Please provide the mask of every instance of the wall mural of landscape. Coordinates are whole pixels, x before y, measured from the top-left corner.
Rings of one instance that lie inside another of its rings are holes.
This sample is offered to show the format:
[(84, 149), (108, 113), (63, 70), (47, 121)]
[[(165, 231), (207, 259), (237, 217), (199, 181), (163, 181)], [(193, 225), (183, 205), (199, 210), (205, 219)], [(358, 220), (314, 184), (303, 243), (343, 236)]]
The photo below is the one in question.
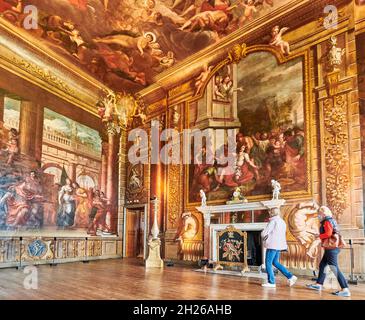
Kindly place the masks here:
[(0, 15), (22, 28), (25, 16), (22, 10), (25, 5), (32, 4), (38, 8), (40, 18), (38, 30), (28, 30), (57, 52), (61, 53), (99, 79), (116, 91), (137, 91), (152, 83), (154, 76), (195, 53), (219, 41), (225, 36), (256, 19), (291, 1), (289, 0), (99, 0), (25, 0), (21, 3), (17, 0), (0, 0)]

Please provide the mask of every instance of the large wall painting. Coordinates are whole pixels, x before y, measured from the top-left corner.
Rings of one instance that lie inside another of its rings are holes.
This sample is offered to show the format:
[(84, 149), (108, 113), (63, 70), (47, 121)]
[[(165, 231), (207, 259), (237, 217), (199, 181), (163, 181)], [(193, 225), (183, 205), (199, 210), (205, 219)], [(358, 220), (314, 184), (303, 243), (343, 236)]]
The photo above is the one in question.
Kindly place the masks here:
[[(235, 165), (230, 174), (218, 175), (218, 164), (210, 165), (203, 162), (190, 165), (188, 181), (189, 189), (189, 204), (200, 202), (199, 190), (203, 189), (207, 195), (208, 201), (215, 202), (225, 201), (231, 197), (234, 190), (239, 187), (242, 193), (250, 199), (269, 197), (272, 191), (270, 179), (278, 180), (282, 187), (283, 197), (296, 197), (310, 194), (311, 184), (309, 165), (309, 112), (307, 88), (305, 82), (307, 71), (307, 55), (301, 55), (279, 64), (276, 57), (270, 52), (254, 52), (242, 60), (237, 67), (237, 87), (242, 89), (237, 91), (237, 114), (241, 127), (237, 128), (235, 161)], [(204, 160), (204, 153), (199, 158)]]
[(62, 54), (117, 91), (137, 91), (152, 83), (154, 76), (195, 53), (219, 41), (225, 36), (255, 20), (290, 2), (290, 0), (136, 0), (6, 0), (0, 0), (0, 15), (21, 28), (25, 17), (23, 13), (24, 6), (31, 4), (36, 6), (40, 13), (39, 29), (29, 31), (40, 40), (44, 42), (53, 50)]
[(20, 100), (6, 96), (4, 100), (4, 117), (0, 124), (0, 226), (1, 234), (11, 235), (15, 232), (43, 232), (41, 234), (83, 236), (89, 234), (94, 235), (112, 232), (107, 224), (106, 217), (108, 213), (109, 203), (104, 194), (100, 189), (101, 159), (101, 139), (98, 131), (55, 112), (47, 108), (43, 108), (43, 132), (41, 162), (23, 150), (20, 142), (25, 126), (19, 126), (21, 115), (26, 113), (28, 109), (24, 109)]

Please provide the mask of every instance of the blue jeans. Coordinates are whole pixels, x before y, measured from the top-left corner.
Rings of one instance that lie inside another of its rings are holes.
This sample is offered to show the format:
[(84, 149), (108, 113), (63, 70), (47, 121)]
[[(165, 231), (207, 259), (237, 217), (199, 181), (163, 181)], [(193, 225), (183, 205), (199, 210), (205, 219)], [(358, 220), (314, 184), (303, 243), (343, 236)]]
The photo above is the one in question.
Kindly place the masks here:
[(326, 276), (325, 269), (328, 264), (330, 268), (337, 278), (338, 281), (342, 289), (347, 288), (348, 288), (348, 285), (346, 280), (344, 276), (340, 270), (339, 271), (338, 262), (338, 255), (340, 251), (339, 249), (327, 249), (325, 251), (319, 266), (319, 275), (317, 281), (317, 283), (323, 285)]
[(266, 252), (265, 265), (266, 263), (266, 271), (268, 275), (268, 282), (271, 284), (275, 284), (275, 278), (272, 266), (274, 265), (286, 278), (290, 279), (293, 275), (282, 265), (279, 262), (279, 261), (281, 250), (267, 249)]

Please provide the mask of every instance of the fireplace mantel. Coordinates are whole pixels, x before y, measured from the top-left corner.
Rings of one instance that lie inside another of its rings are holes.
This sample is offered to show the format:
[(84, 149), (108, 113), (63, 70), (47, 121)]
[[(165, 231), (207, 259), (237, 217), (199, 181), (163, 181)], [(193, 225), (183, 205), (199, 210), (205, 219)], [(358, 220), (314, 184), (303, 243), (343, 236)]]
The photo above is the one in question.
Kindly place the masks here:
[(275, 208), (279, 208), (283, 206), (286, 202), (283, 198), (278, 200), (271, 200), (252, 202), (237, 203), (224, 205), (208, 206), (200, 206), (195, 208), (200, 212), (203, 213), (204, 219), (204, 257), (211, 258), (211, 252), (210, 248), (214, 245), (211, 242), (212, 232), (210, 223), (212, 214), (222, 214), (226, 213), (239, 212), (261, 210), (269, 210)]

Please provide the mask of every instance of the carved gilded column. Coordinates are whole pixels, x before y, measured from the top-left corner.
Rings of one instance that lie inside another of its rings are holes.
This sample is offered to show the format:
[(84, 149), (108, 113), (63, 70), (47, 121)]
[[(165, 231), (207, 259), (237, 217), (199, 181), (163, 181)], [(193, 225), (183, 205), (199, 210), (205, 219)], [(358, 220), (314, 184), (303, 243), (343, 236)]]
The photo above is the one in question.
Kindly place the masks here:
[(343, 77), (342, 73), (340, 69), (344, 53), (343, 49), (337, 48), (337, 39), (332, 36), (326, 59), (325, 65), (326, 71), (323, 76), (324, 85), (318, 88), (320, 112), (321, 131), (320, 135), (322, 144), (321, 150), (322, 156), (322, 200), (332, 211), (335, 217), (341, 222), (341, 219), (350, 204), (349, 198), (350, 174), (349, 151), (349, 105), (348, 107), (349, 95), (353, 85), (351, 77)]
[[(179, 223), (181, 223), (181, 216), (183, 212), (183, 165), (181, 164), (169, 164), (167, 167), (166, 190), (167, 198), (166, 205), (167, 203), (166, 217), (165, 226), (166, 224), (165, 239), (165, 248), (166, 258), (177, 259), (182, 252), (181, 242), (175, 240), (180, 236), (176, 233), (179, 228)], [(168, 127), (176, 130), (181, 133), (182, 125), (182, 105), (177, 105), (173, 107), (170, 107), (168, 111), (167, 122)], [(182, 150), (182, 146), (180, 144), (180, 150)], [(175, 142), (179, 144), (179, 141)]]

